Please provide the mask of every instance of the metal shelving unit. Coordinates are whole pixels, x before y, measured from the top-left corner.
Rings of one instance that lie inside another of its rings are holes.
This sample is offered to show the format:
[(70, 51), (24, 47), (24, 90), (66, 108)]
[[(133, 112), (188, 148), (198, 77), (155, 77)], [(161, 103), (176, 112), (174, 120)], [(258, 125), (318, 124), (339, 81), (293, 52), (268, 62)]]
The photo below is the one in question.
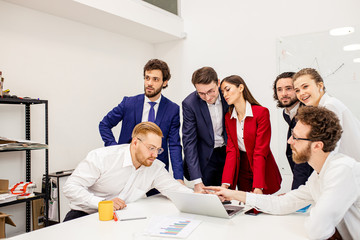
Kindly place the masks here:
[[(44, 198), (45, 202), (45, 226), (48, 226), (48, 210), (49, 206), (48, 204), (49, 194), (49, 190), (48, 186), (49, 182), (48, 170), (49, 164), (49, 156), (48, 149), (45, 149), (45, 175), (46, 179), (45, 184), (45, 193), (35, 193), (34, 197), (12, 201), (11, 202), (1, 203), (0, 206), (1, 207), (12, 205), (25, 202), (26, 204), (26, 232), (31, 231), (31, 211), (30, 202), (36, 199)], [(30, 118), (30, 106), (34, 104), (45, 104), (45, 144), (49, 145), (48, 144), (48, 101), (46, 100), (35, 99), (25, 98), (0, 98), (0, 104), (14, 104), (25, 105), (25, 132), (26, 140), (30, 140), (31, 135)], [(31, 151), (34, 150), (30, 148), (21, 151), (26, 151), (26, 180), (27, 182), (31, 181)], [(7, 149), (6, 152), (10, 152)], [(18, 151), (17, 149), (13, 151)]]

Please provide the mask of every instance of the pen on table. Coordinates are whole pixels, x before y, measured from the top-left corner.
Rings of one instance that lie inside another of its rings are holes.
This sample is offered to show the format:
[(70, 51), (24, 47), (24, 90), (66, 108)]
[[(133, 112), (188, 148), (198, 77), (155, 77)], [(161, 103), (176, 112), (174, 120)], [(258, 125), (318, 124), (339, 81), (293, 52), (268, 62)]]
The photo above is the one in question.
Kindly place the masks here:
[(118, 221), (117, 213), (114, 211), (113, 213), (114, 221)]
[(133, 217), (135, 218), (130, 218), (120, 219), (120, 221), (136, 220), (145, 219), (148, 217)]

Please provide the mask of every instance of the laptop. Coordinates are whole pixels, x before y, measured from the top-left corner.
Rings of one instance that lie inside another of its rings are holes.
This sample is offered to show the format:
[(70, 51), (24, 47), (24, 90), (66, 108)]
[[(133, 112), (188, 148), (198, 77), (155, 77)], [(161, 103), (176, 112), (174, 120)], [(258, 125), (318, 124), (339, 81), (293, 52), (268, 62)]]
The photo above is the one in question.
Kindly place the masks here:
[(188, 213), (204, 215), (223, 218), (231, 218), (237, 214), (244, 208), (240, 206), (228, 205), (223, 205), (217, 195), (211, 194), (190, 193), (178, 192), (169, 192), (166, 194), (175, 205), (179, 211)]

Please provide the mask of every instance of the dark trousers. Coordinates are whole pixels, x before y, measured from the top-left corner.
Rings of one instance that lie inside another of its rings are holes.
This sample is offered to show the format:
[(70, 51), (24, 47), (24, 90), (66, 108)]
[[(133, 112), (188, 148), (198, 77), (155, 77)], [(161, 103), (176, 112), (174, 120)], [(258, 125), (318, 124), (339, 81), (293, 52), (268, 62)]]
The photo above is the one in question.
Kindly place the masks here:
[(240, 151), (240, 166), (238, 180), (237, 187), (238, 185), (238, 190), (249, 192), (253, 190), (253, 173), (251, 169), (249, 161), (246, 152)]
[(76, 210), (70, 210), (66, 215), (63, 222), (78, 218), (88, 215), (90, 214), (87, 213), (82, 211)]
[(225, 162), (226, 154), (226, 146), (222, 147), (214, 148), (214, 149), (207, 165), (204, 170), (203, 168), (202, 171), (202, 180), (204, 185), (207, 186), (220, 186), (222, 181), (222, 175)]
[(148, 197), (155, 195), (160, 193), (159, 192), (157, 189), (154, 188), (150, 190), (146, 193), (147, 198)]

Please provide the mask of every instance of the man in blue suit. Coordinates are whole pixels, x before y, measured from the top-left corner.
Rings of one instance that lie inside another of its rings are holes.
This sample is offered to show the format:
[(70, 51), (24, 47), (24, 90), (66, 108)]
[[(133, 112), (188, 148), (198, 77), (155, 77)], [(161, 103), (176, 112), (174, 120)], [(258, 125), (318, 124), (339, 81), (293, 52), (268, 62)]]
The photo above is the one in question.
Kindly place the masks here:
[[(110, 111), (103, 119), (99, 125), (100, 134), (106, 146), (129, 143), (131, 142), (133, 129), (138, 123), (143, 122), (150, 121), (155, 123), (159, 126), (163, 133), (162, 147), (164, 150), (163, 154), (158, 155), (158, 159), (165, 163), (167, 171), (169, 167), (169, 156), (168, 152), (170, 151), (170, 155), (174, 178), (183, 184), (183, 173), (182, 150), (179, 133), (180, 123), (179, 110), (179, 106), (165, 97), (161, 95), (161, 91), (168, 86), (168, 82), (171, 76), (168, 66), (165, 62), (157, 59), (151, 59), (144, 67), (144, 90), (145, 94), (141, 94), (133, 97), (124, 97), (121, 103)], [(116, 141), (111, 129), (117, 125), (122, 120), (121, 132), (118, 141)]]
[(197, 70), (193, 73), (192, 80), (196, 90), (183, 100), (182, 104), (183, 114), (183, 129), (182, 127), (184, 154), (184, 172), (187, 179), (194, 182), (194, 191), (199, 192), (205, 186), (221, 186), (222, 174), (226, 156), (226, 141), (227, 141), (224, 117), (228, 109), (228, 106), (219, 90), (220, 82), (214, 69), (210, 67), (204, 67)]

